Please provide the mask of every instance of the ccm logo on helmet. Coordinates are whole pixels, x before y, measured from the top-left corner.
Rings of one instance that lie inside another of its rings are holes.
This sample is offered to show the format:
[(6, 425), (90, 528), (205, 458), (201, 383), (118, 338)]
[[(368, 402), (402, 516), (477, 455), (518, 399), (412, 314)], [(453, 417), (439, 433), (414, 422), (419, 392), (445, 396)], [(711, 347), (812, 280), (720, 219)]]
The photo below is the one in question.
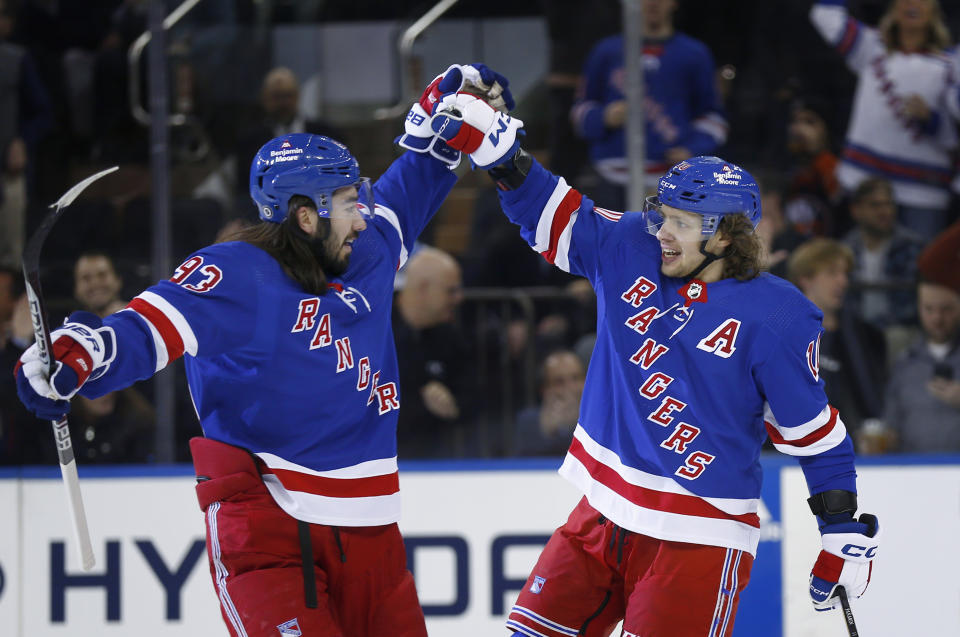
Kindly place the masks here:
[(841, 553), (853, 557), (864, 557), (871, 559), (875, 556), (878, 546), (867, 547), (851, 544), (847, 544), (841, 549)]

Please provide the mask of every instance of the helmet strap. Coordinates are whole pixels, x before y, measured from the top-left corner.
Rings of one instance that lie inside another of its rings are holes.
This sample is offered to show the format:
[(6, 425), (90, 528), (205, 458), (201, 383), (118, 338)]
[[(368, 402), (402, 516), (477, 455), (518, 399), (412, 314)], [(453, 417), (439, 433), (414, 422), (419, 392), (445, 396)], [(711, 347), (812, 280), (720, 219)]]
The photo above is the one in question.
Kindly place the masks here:
[(701, 241), (699, 247), (699, 251), (705, 258), (697, 268), (686, 277), (690, 279), (696, 278), (704, 269), (714, 262), (723, 258), (727, 255), (724, 253), (719, 255), (711, 253), (705, 250), (705, 247), (709, 240), (709, 238)]

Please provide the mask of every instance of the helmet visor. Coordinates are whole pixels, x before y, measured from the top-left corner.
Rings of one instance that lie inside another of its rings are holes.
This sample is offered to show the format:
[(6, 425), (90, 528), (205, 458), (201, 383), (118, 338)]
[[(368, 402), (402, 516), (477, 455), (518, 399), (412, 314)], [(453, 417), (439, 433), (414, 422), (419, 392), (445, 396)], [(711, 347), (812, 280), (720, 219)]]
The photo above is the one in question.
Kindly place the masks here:
[(649, 196), (645, 198), (645, 203), (643, 213), (646, 229), (651, 235), (656, 235), (665, 220), (660, 209), (661, 205), (657, 196)]
[(339, 188), (332, 192), (328, 191), (322, 191), (315, 194), (313, 198), (318, 207), (318, 213), (321, 217), (336, 218), (352, 218), (359, 216), (368, 221), (372, 219), (374, 212), (374, 198), (370, 178), (363, 177), (355, 183)]
[(657, 196), (650, 196), (645, 199), (645, 206), (643, 212), (647, 230), (651, 234), (656, 235), (662, 228), (679, 239), (686, 240), (698, 240), (712, 236), (716, 232), (719, 220), (719, 215), (705, 214), (678, 209), (673, 209), (665, 215), (663, 211), (663, 205)]

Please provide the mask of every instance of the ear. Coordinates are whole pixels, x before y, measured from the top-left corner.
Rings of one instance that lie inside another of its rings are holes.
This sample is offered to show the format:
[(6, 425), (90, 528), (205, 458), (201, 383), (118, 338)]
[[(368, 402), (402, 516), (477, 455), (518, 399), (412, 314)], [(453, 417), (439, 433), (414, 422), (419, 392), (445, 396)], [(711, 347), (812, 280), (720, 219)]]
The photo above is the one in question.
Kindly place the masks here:
[(717, 231), (709, 241), (706, 247), (707, 251), (717, 254), (722, 254), (725, 249), (731, 244), (732, 240), (722, 231)]
[(298, 224), (303, 231), (309, 235), (311, 235), (315, 232), (318, 225), (318, 214), (311, 208), (307, 206), (300, 206), (295, 213)]

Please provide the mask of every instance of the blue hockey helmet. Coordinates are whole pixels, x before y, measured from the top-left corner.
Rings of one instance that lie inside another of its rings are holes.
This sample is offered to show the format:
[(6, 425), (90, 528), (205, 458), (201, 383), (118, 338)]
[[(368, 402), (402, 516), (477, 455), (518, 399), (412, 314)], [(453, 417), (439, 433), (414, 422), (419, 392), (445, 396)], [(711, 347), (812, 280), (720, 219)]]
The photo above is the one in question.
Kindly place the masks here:
[(358, 162), (344, 145), (328, 137), (304, 133), (295, 133), (273, 139), (260, 148), (252, 163), (250, 173), (250, 194), (257, 206), (260, 219), (281, 224), (287, 215), (290, 198), (295, 195), (307, 196), (313, 200), (321, 217), (329, 217), (332, 194), (340, 188), (355, 186), (358, 190), (358, 211), (367, 218), (373, 213), (373, 204), (369, 179), (360, 177)]
[(741, 167), (714, 156), (699, 156), (682, 161), (674, 166), (658, 181), (658, 196), (648, 198), (647, 205), (648, 226), (652, 231), (662, 223), (662, 217), (659, 213), (659, 206), (663, 205), (703, 215), (702, 235), (709, 236), (716, 232), (720, 219), (725, 215), (744, 214), (755, 228), (761, 217), (761, 202), (759, 188), (754, 178)]

